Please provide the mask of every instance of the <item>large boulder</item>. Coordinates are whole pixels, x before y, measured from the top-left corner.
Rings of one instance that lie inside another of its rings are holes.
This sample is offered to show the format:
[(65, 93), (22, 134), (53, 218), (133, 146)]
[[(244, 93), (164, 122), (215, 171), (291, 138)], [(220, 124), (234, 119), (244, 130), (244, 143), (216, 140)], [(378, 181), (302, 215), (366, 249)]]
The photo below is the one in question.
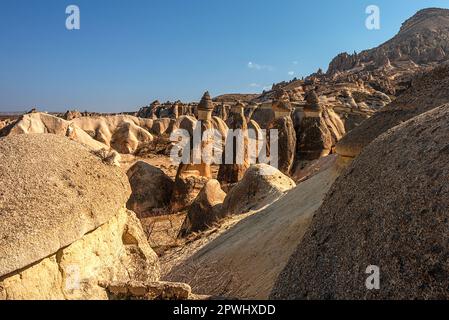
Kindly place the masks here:
[(295, 187), (295, 183), (291, 179), (275, 168), (265, 164), (258, 164), (250, 167), (246, 172), (242, 180), (235, 185), (228, 193), (223, 204), (223, 216), (240, 214), (248, 212), (252, 210), (257, 210), (277, 200), (287, 191)]
[(217, 180), (211, 179), (206, 184), (188, 210), (188, 213), (182, 226), (179, 235), (183, 237), (193, 232), (197, 232), (202, 231), (210, 227), (221, 218), (222, 208), (222, 204), (227, 194), (221, 189), (220, 184)]
[[(448, 255), (449, 199), (449, 186), (446, 181), (449, 176), (449, 151), (447, 138), (449, 134), (449, 105), (444, 105), (412, 119), (386, 132), (366, 147), (334, 184), (328, 193), (321, 208), (316, 214), (308, 231), (279, 278), (271, 296), (279, 299), (448, 299), (449, 275)], [(375, 269), (369, 266), (377, 266), (380, 278), (380, 290), (368, 290), (366, 284)]]
[(172, 179), (165, 174), (162, 170), (142, 161), (139, 161), (129, 169), (127, 173), (132, 190), (132, 194), (127, 203), (127, 208), (133, 211), (141, 218), (152, 214), (153, 209), (160, 209), (168, 206), (171, 198), (174, 183)]
[(30, 134), (26, 135), (13, 135), (0, 139), (0, 263), (0, 299), (108, 299), (107, 291), (99, 284), (115, 280), (128, 281), (157, 281), (159, 277), (158, 257), (150, 247), (140, 224), (134, 213), (127, 211), (124, 205), (131, 193), (127, 177), (119, 168), (107, 165), (87, 148), (62, 136), (51, 134)]
[(189, 170), (183, 171), (181, 168), (185, 166), (181, 165), (176, 176), (171, 199), (170, 201), (171, 211), (172, 213), (176, 213), (186, 209), (191, 205), (206, 184), (209, 178), (200, 175), (197, 170)]

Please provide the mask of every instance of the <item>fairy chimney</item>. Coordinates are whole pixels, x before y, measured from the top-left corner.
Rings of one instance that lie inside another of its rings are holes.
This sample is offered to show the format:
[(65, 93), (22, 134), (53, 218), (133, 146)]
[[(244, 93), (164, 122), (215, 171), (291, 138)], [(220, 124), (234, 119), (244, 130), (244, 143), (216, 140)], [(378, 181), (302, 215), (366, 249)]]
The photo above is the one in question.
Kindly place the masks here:
[(212, 113), (214, 109), (214, 105), (208, 91), (206, 91), (203, 96), (199, 104), (197, 109), (198, 111), (198, 119), (201, 121), (211, 120), (212, 118)]

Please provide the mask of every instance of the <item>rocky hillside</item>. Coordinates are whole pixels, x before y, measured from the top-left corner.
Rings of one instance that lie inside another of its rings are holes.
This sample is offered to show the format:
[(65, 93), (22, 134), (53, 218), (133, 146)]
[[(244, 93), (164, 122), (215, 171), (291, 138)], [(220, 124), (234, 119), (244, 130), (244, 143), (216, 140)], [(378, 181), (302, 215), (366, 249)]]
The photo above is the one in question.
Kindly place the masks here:
[(344, 53), (339, 54), (331, 61), (327, 73), (321, 70), (303, 79), (295, 79), (275, 84), (271, 90), (263, 93), (252, 101), (261, 103), (271, 100), (278, 89), (283, 89), (287, 91), (291, 100), (299, 105), (303, 104), (305, 92), (314, 89), (328, 108), (333, 109), (345, 123), (346, 131), (350, 131), (410, 88), (412, 80), (418, 73), (428, 72), (449, 58), (449, 10), (445, 9), (430, 8), (419, 11), (412, 17), (405, 21), (397, 35), (386, 42), (375, 48), (352, 54)]
[(417, 75), (412, 82), (412, 86), (392, 103), (375, 114), (372, 117), (350, 132), (337, 144), (336, 150), (340, 155), (348, 157), (354, 157), (358, 155), (364, 147), (383, 133), (405, 121), (441, 105), (449, 102), (449, 63), (444, 63), (431, 71), (426, 73)]
[(412, 17), (404, 22), (398, 34), (390, 40), (379, 46), (373, 49), (362, 51), (361, 53), (352, 55), (343, 53), (334, 58), (330, 64), (327, 74), (331, 75), (357, 68), (370, 69), (368, 68), (396, 67), (405, 62), (412, 62), (419, 65), (437, 63), (448, 59), (449, 49), (449, 10), (445, 9), (430, 8), (419, 11)]

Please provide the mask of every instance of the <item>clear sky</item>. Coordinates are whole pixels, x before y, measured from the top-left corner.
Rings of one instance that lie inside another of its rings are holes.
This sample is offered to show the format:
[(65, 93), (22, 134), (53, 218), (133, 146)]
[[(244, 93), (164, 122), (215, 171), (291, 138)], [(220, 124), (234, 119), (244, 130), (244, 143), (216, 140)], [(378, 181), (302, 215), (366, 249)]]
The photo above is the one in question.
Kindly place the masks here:
[[(35, 106), (47, 111), (62, 111), (72, 108), (83, 110), (108, 112), (131, 111), (156, 99), (193, 101), (199, 99), (206, 89), (214, 96), (225, 93), (248, 93), (259, 92), (273, 83), (307, 75), (321, 68), (326, 71), (329, 62), (337, 53), (359, 51), (377, 46), (397, 33), (402, 22), (420, 9), (428, 7), (449, 7), (448, 0), (312, 0), (107, 0), (0, 0), (0, 111), (23, 111)], [(66, 7), (71, 4), (79, 5), (81, 15), (81, 29), (69, 31), (65, 28)], [(366, 7), (371, 4), (378, 5), (381, 11), (381, 30), (369, 30), (365, 27)]]

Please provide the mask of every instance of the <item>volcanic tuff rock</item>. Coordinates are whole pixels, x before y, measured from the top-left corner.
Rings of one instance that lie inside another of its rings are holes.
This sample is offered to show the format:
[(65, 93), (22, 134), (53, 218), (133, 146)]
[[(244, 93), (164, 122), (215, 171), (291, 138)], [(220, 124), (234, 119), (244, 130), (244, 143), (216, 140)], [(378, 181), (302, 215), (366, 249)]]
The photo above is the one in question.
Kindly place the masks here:
[(274, 119), (270, 124), (268, 128), (270, 130), (277, 130), (278, 134), (278, 168), (283, 174), (289, 175), (292, 169), (294, 163), (296, 152), (296, 148), (297, 138), (293, 123), (290, 116), (284, 116), (279, 118)]
[(98, 116), (94, 117), (83, 117), (74, 119), (71, 122), (85, 131), (96, 140), (101, 142), (113, 148), (121, 153), (133, 153), (142, 145), (154, 139), (148, 131), (153, 125), (153, 121), (149, 119), (143, 119), (135, 117), (123, 115), (116, 116), (108, 116), (102, 117)]
[(147, 215), (151, 215), (153, 209), (163, 208), (169, 205), (172, 194), (174, 183), (172, 179), (165, 174), (162, 170), (142, 161), (138, 161), (129, 169), (127, 173), (132, 190), (132, 194), (127, 203), (127, 208), (135, 212), (140, 219)]
[(201, 176), (198, 171), (191, 170), (185, 171), (182, 170), (182, 166), (180, 166), (176, 177), (170, 202), (171, 208), (171, 212), (176, 213), (185, 209), (189, 207), (206, 184), (209, 178)]
[(57, 117), (48, 114), (36, 112), (32, 112), (21, 116), (19, 119), (11, 123), (7, 126), (0, 130), (0, 137), (4, 136), (22, 134), (32, 134), (49, 133), (68, 137), (73, 140), (83, 144), (95, 150), (108, 149), (106, 145), (91, 138), (89, 135), (76, 125)]
[(405, 121), (445, 103), (449, 102), (449, 64), (445, 63), (429, 72), (419, 75), (413, 79), (411, 87), (393, 102), (373, 115), (372, 117), (350, 132), (337, 144), (336, 149), (337, 153), (344, 156), (353, 157), (357, 156), (363, 148), (381, 134), (391, 128)]
[(179, 235), (183, 237), (193, 232), (203, 231), (212, 225), (221, 218), (222, 208), (222, 204), (227, 194), (221, 189), (220, 184), (217, 180), (211, 179), (206, 184), (192, 204), (188, 209), (188, 213), (182, 226)]
[[(156, 255), (149, 246), (141, 226), (134, 213), (128, 211), (123, 207), (131, 191), (126, 177), (119, 168), (108, 166), (85, 147), (64, 137), (53, 134), (11, 135), (0, 140), (0, 299), (107, 299), (107, 292), (97, 284), (100, 280), (109, 281), (113, 279), (157, 281), (159, 277), (159, 269)], [(71, 279), (79, 279), (80, 283), (69, 286)]]
[(411, 60), (418, 64), (426, 64), (447, 59), (447, 54), (449, 54), (449, 10), (445, 9), (431, 8), (421, 10), (408, 20), (404, 22), (398, 34), (390, 40), (378, 47), (373, 49), (367, 50), (355, 55), (342, 54), (336, 57), (330, 64), (328, 72), (330, 74), (347, 70), (369, 63), (382, 61), (378, 66), (384, 66), (402, 61)]
[[(448, 213), (449, 199), (449, 171), (448, 134), (449, 105), (446, 104), (412, 119), (384, 133), (366, 147), (350, 166), (336, 181), (327, 195), (322, 206), (315, 216), (308, 231), (279, 278), (270, 297), (279, 299), (448, 299), (449, 273), (447, 258), (449, 254), (447, 250), (449, 221)], [(368, 275), (364, 272), (370, 264), (380, 267), (380, 290), (367, 290), (365, 284)]]
[(69, 110), (64, 114), (63, 119), (70, 121), (76, 118), (82, 117), (82, 115), (79, 111), (75, 110)]
[[(243, 112), (244, 104), (240, 101), (235, 105), (233, 106), (226, 122), (228, 128), (233, 130), (233, 134), (239, 135), (240, 137), (235, 136), (226, 137), (226, 146), (225, 146), (222, 160), (222, 164), (220, 164), (217, 180), (223, 185), (232, 184), (240, 181), (249, 166), (248, 149), (248, 127), (246, 119)], [(232, 157), (229, 156), (228, 153), (232, 153)]]
[[(341, 170), (333, 165), (287, 192), (283, 197), (259, 211), (247, 216), (209, 242), (193, 255), (179, 262), (171, 268), (164, 268), (162, 274), (163, 280), (187, 282), (195, 292), (215, 296), (233, 297), (240, 299), (267, 299), (277, 277), (300, 242), (310, 223), (314, 213), (320, 206), (327, 191)], [(165, 260), (172, 260), (170, 254)]]
[(287, 191), (295, 187), (295, 183), (291, 179), (275, 168), (266, 164), (258, 164), (250, 167), (246, 172), (242, 180), (235, 185), (228, 193), (223, 204), (223, 215), (234, 215), (248, 212), (252, 210), (257, 210), (273, 202), (283, 195)]

